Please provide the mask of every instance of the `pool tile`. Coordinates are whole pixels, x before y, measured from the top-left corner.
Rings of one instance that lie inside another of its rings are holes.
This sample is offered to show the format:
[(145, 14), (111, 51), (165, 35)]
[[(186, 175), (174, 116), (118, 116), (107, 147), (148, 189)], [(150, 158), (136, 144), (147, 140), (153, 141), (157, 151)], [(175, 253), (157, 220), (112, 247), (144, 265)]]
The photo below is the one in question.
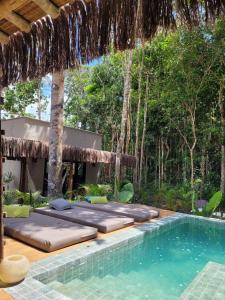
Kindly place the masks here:
[(192, 299), (192, 297), (198, 298), (200, 300), (224, 300), (225, 298), (224, 288), (225, 286), (225, 265), (220, 264), (212, 262), (209, 262), (203, 269), (196, 277), (183, 293), (180, 298), (181, 299), (183, 300)]
[[(94, 262), (98, 269), (100, 278), (107, 275), (111, 269), (105, 268), (101, 269), (101, 260), (102, 256), (107, 256), (108, 252), (121, 250), (124, 255), (130, 252), (132, 255), (132, 247), (136, 247), (143, 242), (143, 239), (146, 234), (154, 236), (174, 228), (179, 224), (187, 222), (193, 222), (198, 223), (205, 222), (215, 227), (221, 226), (225, 227), (223, 222), (216, 220), (208, 220), (204, 218), (177, 213), (172, 216), (159, 220), (154, 223), (142, 224), (134, 228), (130, 228), (123, 232), (119, 232), (103, 240), (96, 240), (87, 245), (81, 245), (75, 249), (72, 249), (43, 260), (33, 264), (30, 270), (29, 275), (24, 283), (12, 289), (6, 289), (7, 292), (16, 295), (16, 300), (34, 300), (38, 299), (47, 300), (68, 300), (69, 298), (50, 287), (43, 284), (56, 280), (62, 283), (68, 284), (68, 293), (70, 290), (69, 281), (73, 278), (85, 278), (89, 269), (92, 274), (94, 271)], [(200, 296), (196, 295), (196, 290), (191, 286), (187, 288), (188, 292), (183, 294), (181, 299), (203, 300), (202, 295), (209, 296), (213, 288), (213, 282), (209, 281), (209, 275), (203, 273), (205, 279), (207, 284), (203, 282), (199, 291)], [(93, 300), (97, 299), (108, 300), (107, 295), (99, 286), (98, 281), (94, 286), (96, 287), (95, 291), (83, 290), (81, 281), (80, 286), (80, 290), (74, 291), (77, 300), (82, 300), (89, 299)], [(211, 269), (217, 278), (225, 277), (225, 270), (221, 269), (214, 265), (211, 265)], [(122, 262), (122, 258), (116, 255), (110, 265), (114, 267), (119, 266)], [(224, 284), (222, 280), (219, 285), (221, 286), (216, 295), (217, 299), (220, 300), (221, 294), (224, 294)], [(126, 299), (122, 292), (118, 293), (114, 299)], [(133, 293), (134, 298), (140, 296)], [(206, 265), (206, 271), (210, 266)], [(200, 283), (197, 277), (196, 282)], [(29, 298), (32, 293), (33, 297)]]

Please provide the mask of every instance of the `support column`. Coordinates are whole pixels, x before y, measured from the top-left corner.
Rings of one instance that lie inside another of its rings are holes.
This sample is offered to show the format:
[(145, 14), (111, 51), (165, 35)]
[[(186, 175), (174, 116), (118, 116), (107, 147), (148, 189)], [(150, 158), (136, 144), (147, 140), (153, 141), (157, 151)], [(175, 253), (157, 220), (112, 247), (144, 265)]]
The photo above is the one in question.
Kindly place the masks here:
[(4, 256), (4, 238), (3, 219), (3, 193), (2, 174), (2, 164), (3, 160), (2, 149), (2, 135), (1, 118), (1, 106), (4, 102), (2, 95), (2, 90), (0, 86), (0, 262), (3, 260)]
[(49, 157), (48, 180), (48, 196), (56, 196), (62, 194), (62, 162), (63, 140), (63, 117), (64, 111), (63, 107), (64, 99), (64, 71), (62, 70), (52, 74), (51, 100), (51, 116), (50, 120), (49, 143)]

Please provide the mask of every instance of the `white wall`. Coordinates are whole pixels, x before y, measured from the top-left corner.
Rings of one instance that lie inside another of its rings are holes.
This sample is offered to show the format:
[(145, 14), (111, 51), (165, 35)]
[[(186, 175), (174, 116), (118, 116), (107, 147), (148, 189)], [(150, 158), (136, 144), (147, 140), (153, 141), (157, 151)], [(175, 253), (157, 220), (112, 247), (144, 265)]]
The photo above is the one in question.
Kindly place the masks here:
[[(44, 142), (48, 142), (49, 128), (49, 122), (42, 121), (25, 117), (20, 117), (22, 118), (18, 118), (7, 120), (2, 120), (2, 127), (5, 131), (5, 136), (20, 138), (43, 141)], [(64, 127), (64, 133), (63, 137), (64, 141), (64, 144), (83, 148), (91, 148), (99, 150), (103, 149), (102, 148), (102, 135), (91, 132), (78, 129), (68, 128), (70, 127)], [(42, 191), (43, 186), (44, 168), (44, 159), (39, 159), (36, 161), (29, 159), (27, 161), (27, 166), (28, 170), (27, 174), (29, 178), (28, 184), (26, 184), (28, 190), (35, 191), (37, 190)], [(15, 183), (11, 184), (10, 188), (19, 188), (20, 178), (20, 161), (8, 161), (4, 166), (4, 171), (6, 172), (11, 170), (16, 178)], [(92, 165), (94, 164), (87, 163), (86, 172), (86, 183), (97, 183), (100, 169), (98, 164)]]
[[(2, 127), (5, 131), (5, 135), (7, 136), (28, 139), (41, 141), (48, 142), (49, 132), (49, 122), (43, 121), (38, 120), (25, 117), (20, 117), (22, 118), (18, 118), (7, 120), (2, 120)], [(67, 145), (79, 147), (84, 148), (91, 148), (101, 150), (102, 146), (102, 135), (87, 131), (68, 127), (64, 127), (63, 142)]]
[[(12, 173), (15, 178), (14, 181), (9, 184), (9, 189), (19, 189), (20, 179), (21, 164), (20, 161), (12, 160), (7, 160), (6, 158), (5, 163), (3, 163), (3, 175), (9, 172), (13, 172)], [(5, 184), (5, 188), (7, 189), (7, 187)]]

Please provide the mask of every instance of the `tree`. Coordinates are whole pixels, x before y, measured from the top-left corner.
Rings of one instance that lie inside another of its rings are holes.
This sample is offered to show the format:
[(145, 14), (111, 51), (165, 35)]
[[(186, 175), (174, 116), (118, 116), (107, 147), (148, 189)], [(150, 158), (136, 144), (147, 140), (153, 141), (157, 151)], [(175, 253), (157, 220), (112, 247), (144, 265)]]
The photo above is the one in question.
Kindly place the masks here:
[(43, 90), (43, 80), (35, 80), (31, 81), (18, 83), (16, 85), (10, 86), (5, 90), (5, 100), (3, 108), (6, 116), (27, 116), (36, 117), (36, 115), (31, 114), (27, 112), (27, 107), (33, 105), (37, 105), (37, 115), (38, 119), (41, 119), (41, 113), (46, 110), (47, 106), (48, 99), (43, 93), (42, 88)]
[(64, 70), (59, 70), (61, 71), (55, 72), (52, 75), (51, 103), (51, 117), (50, 121), (49, 142), (49, 157), (48, 180), (48, 196), (56, 196), (61, 193), (62, 185), (62, 162), (63, 140), (63, 118), (64, 108), (63, 110), (64, 104)]
[(125, 133), (128, 116), (129, 105), (131, 89), (131, 76), (132, 58), (132, 54), (133, 56), (132, 50), (129, 50), (127, 54), (127, 60), (125, 65), (124, 84), (124, 88), (123, 105), (121, 121), (120, 136), (119, 140), (117, 144), (116, 158), (115, 169), (115, 195), (116, 199), (117, 197), (118, 186), (120, 182), (121, 162), (121, 156), (124, 150), (125, 138)]
[(35, 103), (37, 99), (38, 83), (38, 81), (27, 81), (29, 82), (21, 83), (17, 83), (16, 85), (10, 86), (5, 90), (5, 99), (3, 108), (6, 112), (10, 114), (14, 114), (22, 116), (26, 115), (26, 108), (30, 105)]

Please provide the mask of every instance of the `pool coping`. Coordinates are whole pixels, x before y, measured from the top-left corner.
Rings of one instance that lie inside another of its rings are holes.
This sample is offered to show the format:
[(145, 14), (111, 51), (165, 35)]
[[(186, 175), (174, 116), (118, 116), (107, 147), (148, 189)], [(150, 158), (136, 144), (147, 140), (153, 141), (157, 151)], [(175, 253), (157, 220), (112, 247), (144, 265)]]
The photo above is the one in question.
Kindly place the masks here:
[(131, 228), (128, 228), (124, 231), (115, 232), (114, 234), (103, 239), (99, 239), (91, 241), (87, 244), (82, 244), (74, 249), (66, 250), (61, 253), (41, 260), (32, 264), (27, 277), (22, 283), (16, 286), (3, 289), (6, 292), (17, 300), (71, 300), (71, 299), (42, 283), (46, 280), (54, 280), (54, 276), (60, 271), (65, 271), (68, 266), (74, 265), (78, 265), (85, 262), (87, 258), (97, 252), (103, 251), (107, 249), (112, 249), (119, 246), (125, 245), (136, 239), (143, 239), (146, 234), (154, 235), (162, 232), (162, 228), (168, 230), (175, 224), (189, 219), (201, 221), (217, 225), (225, 226), (225, 221), (221, 220), (185, 214), (179, 213), (175, 213), (175, 214), (155, 221), (151, 223), (144, 223)]

